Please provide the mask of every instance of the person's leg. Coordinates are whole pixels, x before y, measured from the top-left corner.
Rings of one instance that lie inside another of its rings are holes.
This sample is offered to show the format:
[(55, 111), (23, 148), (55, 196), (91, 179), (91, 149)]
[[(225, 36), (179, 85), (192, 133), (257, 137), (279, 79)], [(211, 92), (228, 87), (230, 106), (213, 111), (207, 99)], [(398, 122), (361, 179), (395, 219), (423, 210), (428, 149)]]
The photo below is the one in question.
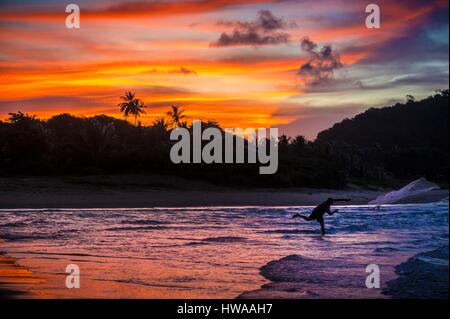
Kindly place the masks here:
[(321, 234), (324, 235), (325, 235), (325, 227), (323, 218), (320, 218), (316, 220), (320, 223), (321, 230)]
[(329, 212), (328, 215), (331, 215), (329, 216), (333, 215), (339, 211), (340, 210), (336, 209), (334, 210)]
[(301, 215), (300, 214), (296, 214), (291, 218), (296, 218), (298, 217), (303, 219), (307, 221), (311, 221), (310, 217)]

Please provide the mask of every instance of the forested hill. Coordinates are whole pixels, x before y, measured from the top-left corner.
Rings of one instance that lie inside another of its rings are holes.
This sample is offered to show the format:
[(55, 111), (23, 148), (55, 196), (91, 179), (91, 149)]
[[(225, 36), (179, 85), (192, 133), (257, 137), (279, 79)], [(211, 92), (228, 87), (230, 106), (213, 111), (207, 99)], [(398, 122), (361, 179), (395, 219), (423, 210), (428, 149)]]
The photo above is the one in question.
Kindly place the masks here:
[(352, 119), (347, 119), (318, 134), (317, 142), (344, 142), (350, 144), (354, 144), (362, 147), (371, 146), (378, 144), (382, 146), (415, 147), (442, 147), (448, 150), (448, 137), (449, 111), (448, 90), (446, 90), (420, 101), (414, 101), (411, 96), (406, 104), (397, 104), (393, 106), (376, 109), (372, 108), (363, 113), (358, 115)]
[(407, 103), (376, 109), (371, 109), (351, 119), (347, 119), (320, 133), (315, 143), (321, 145), (325, 144), (332, 148), (333, 156), (337, 162), (346, 172), (348, 176), (353, 176), (368, 181), (384, 181), (390, 177), (408, 180), (421, 176), (425, 176), (435, 181), (448, 182), (448, 165), (449, 153), (448, 149), (449, 137), (449, 111), (448, 90), (443, 90), (434, 95), (420, 101), (416, 101), (409, 95)]

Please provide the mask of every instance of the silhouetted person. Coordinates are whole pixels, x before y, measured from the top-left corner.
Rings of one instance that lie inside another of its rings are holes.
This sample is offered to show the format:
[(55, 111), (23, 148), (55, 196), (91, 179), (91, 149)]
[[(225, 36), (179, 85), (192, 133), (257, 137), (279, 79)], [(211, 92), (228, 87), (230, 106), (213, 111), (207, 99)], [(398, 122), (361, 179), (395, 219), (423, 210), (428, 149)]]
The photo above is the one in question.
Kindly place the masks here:
[(313, 209), (312, 213), (308, 216), (304, 216), (299, 214), (295, 214), (292, 218), (300, 217), (308, 221), (312, 221), (315, 220), (320, 223), (322, 236), (323, 235), (325, 235), (325, 229), (323, 216), (326, 212), (328, 215), (332, 215), (337, 212), (339, 211), (337, 210), (333, 210), (335, 211), (331, 212), (330, 208), (333, 203), (336, 202), (340, 202), (344, 201), (347, 202), (351, 200), (349, 199), (338, 199), (328, 198), (327, 200), (319, 205)]

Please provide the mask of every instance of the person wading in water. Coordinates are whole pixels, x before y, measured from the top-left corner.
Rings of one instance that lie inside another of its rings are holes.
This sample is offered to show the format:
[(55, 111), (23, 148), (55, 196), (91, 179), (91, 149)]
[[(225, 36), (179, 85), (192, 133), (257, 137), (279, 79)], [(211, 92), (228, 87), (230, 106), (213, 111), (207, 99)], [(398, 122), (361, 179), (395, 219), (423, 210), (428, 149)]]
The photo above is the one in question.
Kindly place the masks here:
[(304, 216), (299, 214), (295, 214), (292, 218), (301, 218), (307, 221), (314, 221), (314, 220), (320, 223), (322, 236), (323, 235), (325, 235), (324, 214), (327, 213), (328, 215), (332, 215), (339, 211), (335, 210), (331, 212), (330, 207), (336, 202), (348, 202), (351, 200), (349, 199), (338, 199), (328, 198), (327, 200), (319, 205), (313, 209), (312, 213), (308, 216)]

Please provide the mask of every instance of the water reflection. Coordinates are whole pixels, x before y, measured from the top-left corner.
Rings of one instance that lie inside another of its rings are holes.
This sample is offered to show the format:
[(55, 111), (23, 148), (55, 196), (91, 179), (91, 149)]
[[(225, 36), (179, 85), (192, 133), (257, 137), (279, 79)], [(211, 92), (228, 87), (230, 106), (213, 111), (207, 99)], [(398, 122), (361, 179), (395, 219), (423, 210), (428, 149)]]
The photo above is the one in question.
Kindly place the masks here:
[[(234, 298), (247, 291), (255, 290), (269, 281), (260, 275), (259, 268), (271, 261), (291, 255), (298, 255), (321, 262), (323, 266), (319, 275), (326, 279), (319, 290), (312, 284), (306, 288), (322, 297), (378, 297), (372, 292), (367, 292), (362, 281), (360, 290), (344, 286), (337, 289), (326, 289), (327, 282), (344, 278), (358, 279), (366, 264), (375, 263), (383, 266), (383, 284), (394, 276), (392, 267), (418, 252), (438, 247), (440, 243), (448, 242), (448, 203), (421, 205), (385, 206), (378, 210), (363, 206), (341, 207), (341, 212), (326, 219), (328, 235), (321, 238), (318, 224), (291, 219), (292, 214), (309, 207), (291, 207), (269, 208), (259, 207), (175, 209), (0, 210), (0, 237), (7, 240), (0, 248), (45, 281), (34, 284), (34, 297), (100, 298)], [(65, 286), (65, 266), (74, 262), (81, 268), (81, 288), (68, 290)], [(316, 272), (309, 272), (305, 263), (305, 274), (313, 278)]]

